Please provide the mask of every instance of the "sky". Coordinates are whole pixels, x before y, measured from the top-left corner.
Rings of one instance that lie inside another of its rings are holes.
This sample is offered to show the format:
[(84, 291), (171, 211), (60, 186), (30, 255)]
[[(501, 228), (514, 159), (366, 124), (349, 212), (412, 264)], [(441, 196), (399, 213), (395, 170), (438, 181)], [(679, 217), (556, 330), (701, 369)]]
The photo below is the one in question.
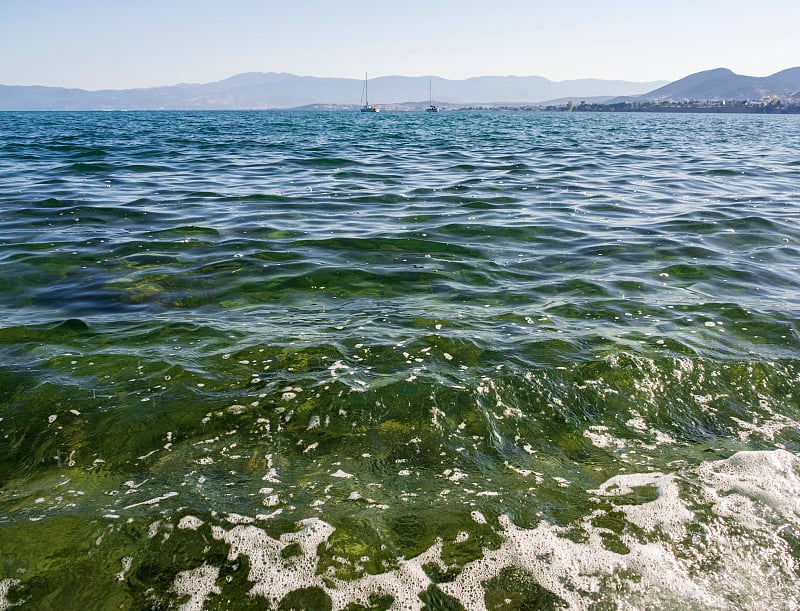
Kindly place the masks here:
[(674, 80), (701, 70), (725, 66), (742, 75), (763, 76), (800, 64), (800, 0), (677, 0), (654, 2), (635, 0), (387, 0), (0, 0), (0, 84), (61, 86), (95, 90), (211, 82), (244, 72), (287, 72), (301, 75), (358, 78), (394, 75), (415, 76), (431, 75), (457, 79), (486, 75), (535, 75), (558, 81), (585, 77), (634, 81)]

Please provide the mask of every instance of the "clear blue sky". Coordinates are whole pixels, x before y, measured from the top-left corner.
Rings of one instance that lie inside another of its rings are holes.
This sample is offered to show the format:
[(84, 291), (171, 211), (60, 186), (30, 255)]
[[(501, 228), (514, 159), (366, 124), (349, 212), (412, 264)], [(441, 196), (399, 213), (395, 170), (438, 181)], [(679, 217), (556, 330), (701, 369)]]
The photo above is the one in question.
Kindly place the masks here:
[(433, 75), (455, 78), (484, 75), (539, 75), (555, 80), (589, 77), (640, 81), (673, 80), (700, 70), (725, 66), (741, 74), (762, 76), (800, 64), (800, 0), (663, 0), (652, 2), (637, 0), (457, 0), (27, 0), (0, 0), (0, 84), (65, 86), (89, 89), (143, 87), (184, 82), (209, 82), (247, 71), (286, 72), (305, 75), (349, 77), (392, 75)]

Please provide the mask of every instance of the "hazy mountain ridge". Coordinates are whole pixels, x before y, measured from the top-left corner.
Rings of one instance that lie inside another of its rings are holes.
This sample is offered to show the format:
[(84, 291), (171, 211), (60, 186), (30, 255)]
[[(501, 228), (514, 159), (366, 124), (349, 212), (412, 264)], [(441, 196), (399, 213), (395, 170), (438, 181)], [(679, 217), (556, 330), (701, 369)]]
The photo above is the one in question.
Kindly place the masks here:
[[(359, 105), (363, 91), (363, 80), (301, 76), (285, 73), (251, 73), (238, 74), (224, 80), (205, 84), (186, 84), (138, 89), (92, 91), (53, 87), (0, 85), (0, 110), (73, 110), (248, 109), (293, 108), (311, 105)], [(369, 102), (380, 104), (427, 103), (430, 82), (434, 99), (437, 103), (462, 104), (536, 103), (566, 97), (629, 96), (641, 94), (661, 85), (664, 81), (642, 83), (594, 79), (581, 79), (556, 82), (537, 76), (483, 76), (460, 80), (424, 76), (420, 77), (386, 76), (369, 80)]]
[[(566, 100), (606, 100), (613, 102), (708, 100), (762, 100), (774, 97), (782, 99), (800, 99), (800, 67), (793, 67), (762, 78), (740, 75), (726, 68), (701, 71), (670, 83), (662, 81), (644, 83), (594, 79), (577, 79), (557, 82), (538, 76), (482, 76), (459, 80), (423, 76), (419, 77), (389, 76), (369, 80), (369, 102), (389, 107), (410, 109), (427, 104), (429, 82), (435, 103), (453, 106), (457, 105), (546, 104)], [(362, 103), (363, 80), (302, 76), (286, 73), (251, 72), (238, 74), (217, 82), (198, 84), (186, 83), (160, 87), (119, 90), (88, 90), (37, 86), (0, 86), (0, 110), (57, 110), (264, 109), (352, 106)]]
[(774, 97), (785, 99), (800, 96), (800, 67), (793, 67), (762, 78), (737, 74), (726, 68), (713, 69), (692, 74), (645, 94), (632, 97), (627, 99), (655, 101), (659, 102), (693, 100), (703, 101), (726, 100), (750, 100), (754, 101)]

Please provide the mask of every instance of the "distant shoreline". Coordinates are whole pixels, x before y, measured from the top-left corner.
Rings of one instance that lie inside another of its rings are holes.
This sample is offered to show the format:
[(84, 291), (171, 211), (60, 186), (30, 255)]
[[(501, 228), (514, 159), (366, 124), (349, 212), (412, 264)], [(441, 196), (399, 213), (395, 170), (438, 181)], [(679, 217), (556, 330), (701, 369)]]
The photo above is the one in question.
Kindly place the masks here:
[[(663, 102), (581, 103), (572, 105), (568, 104), (523, 104), (441, 105), (441, 110), (446, 113), (461, 112), (549, 112), (642, 113), (713, 114), (750, 114), (775, 115), (800, 114), (800, 103), (742, 101), (710, 102), (691, 101), (693, 102)], [(359, 107), (350, 105), (307, 105), (302, 107), (272, 108), (248, 108), (216, 109), (188, 108), (135, 109), (57, 109), (0, 109), (1, 113), (125, 113), (238, 112), (357, 112)], [(393, 113), (414, 113), (423, 112), (427, 106), (419, 105), (395, 105), (390, 104), (381, 106), (382, 110)]]
[(684, 113), (744, 114), (800, 114), (800, 103), (785, 103), (778, 100), (767, 102), (739, 100), (721, 101), (656, 102), (629, 102), (602, 104), (580, 104), (573, 107), (571, 111), (586, 112), (639, 112)]
[(570, 112), (642, 113), (733, 114), (800, 114), (800, 103), (786, 103), (779, 101), (766, 102), (742, 100), (728, 100), (724, 101), (649, 102), (581, 103), (573, 105), (569, 104), (476, 106), (464, 106), (450, 110), (521, 111)]

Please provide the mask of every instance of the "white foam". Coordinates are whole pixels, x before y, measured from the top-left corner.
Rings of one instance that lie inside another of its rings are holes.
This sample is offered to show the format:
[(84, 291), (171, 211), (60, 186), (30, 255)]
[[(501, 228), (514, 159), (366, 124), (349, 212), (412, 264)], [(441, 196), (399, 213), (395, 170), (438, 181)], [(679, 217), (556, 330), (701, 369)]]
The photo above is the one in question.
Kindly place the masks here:
[(422, 567), (427, 564), (434, 563), (444, 570), (446, 566), (441, 562), (441, 541), (411, 560), (399, 559), (398, 568), (392, 571), (378, 575), (366, 575), (357, 580), (345, 582), (341, 580), (331, 579), (336, 587), (327, 591), (332, 601), (332, 607), (336, 610), (344, 609), (352, 603), (368, 606), (369, 596), (374, 593), (393, 596), (393, 601), (390, 609), (416, 611), (424, 608), (418, 594), (428, 589), (432, 582)]
[(712, 503), (717, 520), (710, 520), (706, 527), (706, 537), (715, 554), (725, 559), (718, 569), (702, 576), (709, 589), (727, 590), (727, 598), (740, 601), (741, 608), (775, 608), (796, 609), (800, 607), (800, 592), (797, 575), (800, 568), (788, 544), (780, 534), (787, 528), (797, 531), (800, 526), (800, 458), (784, 450), (738, 452), (727, 459), (703, 464), (696, 470), (706, 501)]
[(178, 529), (184, 529), (195, 530), (204, 524), (203, 520), (191, 515), (182, 517), (178, 524)]
[(226, 521), (232, 524), (249, 524), (254, 523), (255, 519), (249, 516), (244, 516), (240, 514), (234, 513), (228, 513), (224, 516)]
[(20, 581), (15, 579), (2, 579), (0, 582), (0, 611), (5, 611), (13, 606), (7, 599), (8, 594), (12, 588), (20, 584)]
[[(321, 577), (315, 574), (318, 561), (316, 552), (317, 546), (328, 538), (335, 531), (329, 524), (314, 518), (302, 520), (303, 529), (296, 533), (288, 533), (281, 536), (279, 540), (272, 538), (259, 528), (252, 526), (237, 526), (226, 532), (217, 526), (211, 529), (215, 538), (224, 540), (230, 546), (229, 559), (234, 560), (241, 554), (248, 556), (250, 560), (250, 571), (248, 577), (254, 584), (250, 594), (264, 596), (274, 605), (295, 589), (309, 587), (324, 587)], [(291, 544), (297, 544), (301, 550), (299, 555), (288, 558), (282, 558), (281, 551)]]
[(744, 442), (748, 442), (753, 434), (757, 434), (770, 441), (774, 441), (776, 435), (780, 433), (787, 428), (798, 428), (798, 423), (793, 421), (781, 414), (773, 414), (769, 418), (765, 419), (756, 418), (752, 420), (743, 420), (733, 417), (732, 418), (737, 424), (739, 439)]
[[(471, 514), (475, 529), (492, 528), (502, 537), (498, 549), (484, 549), (481, 557), (463, 566), (453, 580), (436, 586), (459, 601), (466, 609), (485, 610), (485, 583), (509, 567), (523, 570), (532, 580), (565, 601), (570, 609), (588, 609), (601, 602), (611, 608), (632, 609), (662, 607), (731, 609), (742, 608), (799, 608), (797, 561), (781, 533), (784, 529), (800, 527), (800, 459), (783, 450), (767, 452), (742, 452), (724, 460), (684, 468), (678, 473), (621, 474), (611, 478), (592, 491), (598, 507), (566, 528), (542, 522), (534, 528), (519, 528), (506, 516), (491, 519), (476, 509)], [(439, 539), (418, 557), (396, 559), (396, 569), (379, 574), (369, 574), (354, 560), (350, 565), (363, 573), (350, 581), (339, 578), (334, 567), (318, 574), (318, 547), (327, 543), (335, 527), (314, 517), (299, 523), (301, 530), (274, 538), (253, 524), (212, 528), (212, 536), (230, 545), (229, 560), (245, 555), (249, 558), (251, 595), (263, 596), (274, 607), (289, 593), (300, 588), (317, 588), (328, 594), (336, 611), (354, 604), (368, 605), (370, 594), (392, 595), (392, 609), (423, 609), (419, 595), (433, 584), (423, 568), (431, 563), (445, 570), (453, 570), (442, 561), (443, 542)], [(174, 591), (191, 597), (184, 609), (200, 608), (208, 596), (216, 591), (217, 569), (202, 567), (178, 574)], [(461, 545), (472, 538), (468, 528), (458, 533), (447, 545)], [(615, 531), (602, 527), (604, 516), (615, 515)], [(293, 545), (300, 551), (284, 559), (282, 552)], [(653, 491), (649, 498), (635, 493), (644, 487)]]
[(129, 509), (141, 506), (158, 504), (162, 501), (179, 495), (179, 493), (173, 491), (161, 496), (157, 497), (137, 503), (132, 504), (124, 507), (124, 509)]
[(269, 514), (256, 514), (256, 519), (258, 520), (265, 521), (270, 520), (282, 514), (284, 510), (280, 508)]
[(219, 568), (204, 565), (195, 569), (180, 572), (176, 577), (173, 584), (173, 588), (177, 594), (184, 596), (186, 595), (190, 596), (190, 600), (179, 607), (181, 611), (202, 611), (206, 600), (210, 594), (218, 594), (222, 591), (214, 584), (219, 575)]
[(626, 474), (616, 476), (603, 483), (596, 492), (600, 496), (624, 496), (632, 493), (635, 488), (652, 487), (657, 493), (657, 499), (646, 503), (630, 505), (621, 505), (620, 508), (630, 522), (649, 532), (659, 529), (674, 540), (685, 536), (685, 524), (693, 519), (694, 514), (686, 508), (681, 498), (674, 475), (666, 475), (659, 473), (649, 473), (647, 474)]
[[(717, 514), (725, 516), (736, 516), (752, 523), (752, 517), (772, 514), (776, 517), (797, 524), (800, 520), (800, 459), (785, 450), (751, 451), (736, 453), (727, 459), (704, 464), (698, 469), (698, 473), (707, 483), (706, 494), (715, 504)], [(746, 516), (743, 512), (743, 505), (747, 505), (747, 511), (754, 515)]]
[(133, 557), (129, 556), (124, 556), (121, 562), (122, 566), (122, 570), (116, 574), (117, 581), (124, 581), (126, 573), (129, 571), (132, 565)]
[(592, 426), (583, 432), (583, 436), (590, 440), (593, 445), (600, 448), (614, 448), (621, 449), (625, 447), (625, 442), (622, 440), (611, 435), (608, 431), (608, 427), (602, 426)]
[[(507, 568), (518, 567), (529, 573), (536, 582), (565, 601), (571, 609), (587, 609), (592, 607), (594, 598), (604, 590), (603, 585), (610, 577), (617, 588), (643, 594), (653, 590), (679, 591), (681, 600), (690, 608), (705, 605), (713, 607), (722, 602), (714, 595), (706, 592), (692, 583), (688, 571), (674, 555), (670, 547), (655, 543), (633, 546), (628, 554), (615, 553), (604, 548), (597, 532), (590, 530), (588, 543), (577, 543), (564, 536), (564, 529), (544, 523), (533, 529), (519, 529), (505, 516), (500, 518), (504, 540), (499, 549), (486, 551), (483, 557), (465, 566), (461, 573), (451, 582), (439, 584), (440, 589), (458, 600), (466, 608), (478, 611), (485, 610), (483, 583)], [(632, 573), (637, 576), (627, 580), (622, 575)], [(610, 591), (603, 599), (613, 598)]]

